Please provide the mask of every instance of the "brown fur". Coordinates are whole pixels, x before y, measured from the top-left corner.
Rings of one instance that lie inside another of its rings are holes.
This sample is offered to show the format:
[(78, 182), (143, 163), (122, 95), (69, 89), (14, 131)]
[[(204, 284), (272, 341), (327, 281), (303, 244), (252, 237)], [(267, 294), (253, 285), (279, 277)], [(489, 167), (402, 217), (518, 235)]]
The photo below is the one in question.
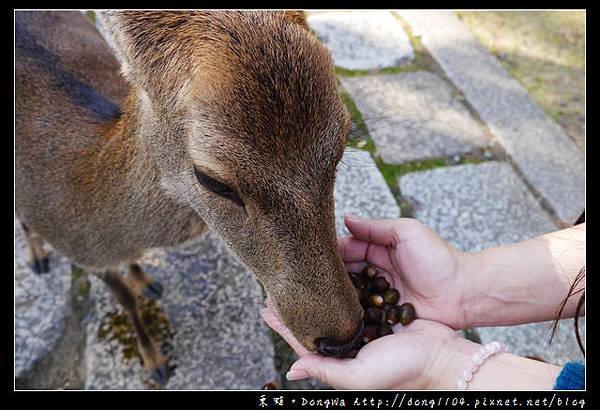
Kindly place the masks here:
[[(218, 234), (232, 251), (261, 281), (282, 319), (302, 343), (311, 350), (316, 337), (352, 340), (363, 313), (341, 261), (335, 234), (333, 191), (335, 168), (342, 155), (350, 118), (339, 97), (330, 54), (307, 29), (305, 19), (297, 12), (244, 11), (236, 12), (106, 12), (102, 17), (118, 55), (127, 84), (118, 74), (119, 65), (93, 26), (76, 12), (17, 12), (16, 83), (16, 205), (19, 218), (78, 265), (101, 271), (136, 258), (146, 248), (177, 245), (200, 234), (206, 225)], [(243, 200), (244, 208), (202, 187), (194, 176), (193, 167), (234, 188)], [(89, 94), (86, 99), (73, 92), (63, 73), (88, 86), (76, 85)], [(113, 113), (112, 106), (120, 107), (120, 113)]]

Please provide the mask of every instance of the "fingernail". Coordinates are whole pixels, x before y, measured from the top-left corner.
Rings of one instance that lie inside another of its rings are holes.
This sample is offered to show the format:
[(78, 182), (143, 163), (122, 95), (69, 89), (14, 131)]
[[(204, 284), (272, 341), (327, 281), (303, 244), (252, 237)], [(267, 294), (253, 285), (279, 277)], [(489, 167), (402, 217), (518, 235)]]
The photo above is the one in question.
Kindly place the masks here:
[(356, 220), (361, 219), (361, 217), (355, 214), (351, 213), (347, 214), (346, 213), (346, 218), (349, 219)]
[(310, 377), (308, 373), (303, 370), (299, 370), (293, 369), (289, 371), (288, 371), (286, 375), (286, 379), (290, 381), (305, 379)]

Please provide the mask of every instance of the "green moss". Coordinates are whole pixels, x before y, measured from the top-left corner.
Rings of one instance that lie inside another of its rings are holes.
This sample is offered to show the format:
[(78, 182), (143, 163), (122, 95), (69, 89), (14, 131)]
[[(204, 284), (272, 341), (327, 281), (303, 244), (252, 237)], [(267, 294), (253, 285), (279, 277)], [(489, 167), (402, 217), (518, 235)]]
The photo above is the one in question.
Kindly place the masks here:
[(72, 280), (75, 282), (79, 280), (85, 273), (82, 269), (73, 265), (71, 275), (72, 273)]
[(86, 272), (82, 269), (72, 264), (71, 279), (72, 285), (72, 289), (80, 296), (84, 296), (84, 297), (88, 295), (91, 287), (91, 284), (87, 276)]
[(366, 75), (373, 74), (373, 70), (355, 70), (347, 69), (337, 66), (335, 68), (335, 73), (340, 76), (350, 77), (357, 76), (362, 76)]
[(414, 58), (411, 67), (414, 67), (412, 71), (423, 70), (439, 74), (443, 74), (443, 71), (421, 42), (419, 38), (414, 35), (411, 28), (400, 16), (395, 13), (392, 13), (406, 32), (414, 51)]
[[(121, 346), (124, 357), (128, 360), (136, 358), (142, 361), (141, 353), (139, 353), (136, 333), (128, 317), (124, 312), (118, 311), (114, 311), (109, 313), (102, 318), (98, 330), (98, 335), (99, 339), (117, 340)], [(159, 310), (156, 301), (143, 300), (140, 304), (139, 309), (140, 317), (149, 335), (159, 349), (167, 356), (172, 350), (172, 346), (171, 342), (175, 334), (166, 315)]]
[(351, 98), (347, 92), (342, 92), (341, 95), (342, 100), (348, 110), (351, 117), (352, 121), (360, 132), (366, 134), (367, 132), (367, 128), (361, 113), (360, 112)]
[[(562, 11), (465, 11), (456, 13), (481, 44), (498, 57), (498, 60), (517, 81), (521, 83), (538, 105), (560, 124), (580, 148), (584, 149), (585, 145), (585, 11)], [(502, 37), (496, 34), (503, 33)]]
[(377, 74), (394, 74), (401, 73), (418, 71), (419, 67), (414, 64), (404, 65), (406, 66), (394, 67), (388, 67), (380, 69), (362, 70), (353, 70), (335, 66), (335, 73), (340, 76), (349, 77), (363, 76)]
[(367, 136), (353, 139), (349, 139), (345, 146), (348, 148), (352, 148), (367, 151), (373, 154), (376, 148), (373, 139)]
[(346, 144), (346, 147), (364, 150), (373, 153), (375, 152), (375, 145), (373, 140), (369, 137), (367, 128), (362, 115), (347, 92), (342, 92), (341, 97), (343, 102), (348, 110), (355, 128), (352, 133)]
[(379, 71), (380, 74), (393, 74), (410, 72), (414, 72), (419, 70), (419, 69), (418, 65), (413, 63), (413, 64), (408, 65), (399, 67), (390, 67), (384, 68), (380, 70)]
[(86, 15), (95, 25), (96, 21), (96, 15), (94, 11), (93, 10), (90, 10), (86, 11)]
[(377, 157), (374, 159), (386, 182), (390, 188), (396, 188), (398, 180), (402, 175), (412, 172), (418, 171), (422, 171), (445, 166), (447, 165), (447, 160), (443, 158), (441, 159), (430, 159), (421, 161), (417, 161), (401, 164), (386, 164), (381, 158)]

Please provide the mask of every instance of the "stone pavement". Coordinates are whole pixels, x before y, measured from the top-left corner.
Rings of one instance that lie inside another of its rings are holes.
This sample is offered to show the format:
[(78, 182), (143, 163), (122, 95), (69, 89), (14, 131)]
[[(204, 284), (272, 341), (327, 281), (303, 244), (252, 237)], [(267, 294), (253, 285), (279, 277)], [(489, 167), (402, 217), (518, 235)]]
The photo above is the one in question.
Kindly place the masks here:
[(397, 13), (411, 26), (414, 35), (419, 36), (423, 44), (442, 67), (449, 78), (463, 93), (529, 181), (542, 195), (564, 222), (574, 223), (584, 207), (585, 184), (585, 156), (568, 137), (562, 128), (535, 104), (524, 88), (508, 74), (496, 58), (484, 49), (459, 19), (451, 11), (426, 11), (404, 10)]
[[(481, 47), (477, 45), (452, 14), (402, 10), (400, 14), (444, 70), (447, 79), (418, 66), (416, 72), (376, 73), (340, 78), (363, 117), (375, 145), (374, 152), (348, 150), (340, 164), (335, 189), (337, 235), (347, 235), (342, 216), (349, 211), (370, 218), (390, 218), (400, 216), (399, 202), (411, 203), (414, 215), (464, 251), (517, 241), (556, 229), (554, 221), (530, 190), (532, 186), (563, 220), (569, 220), (583, 208), (584, 161), (562, 138), (563, 131), (538, 109), (524, 92)], [(176, 370), (166, 389), (256, 389), (269, 380), (281, 382), (273, 359), (276, 348), (258, 314), (263, 298), (260, 285), (227, 251), (217, 238), (211, 234), (183, 247), (150, 251), (142, 261), (143, 267), (166, 286), (162, 301), (145, 306), (145, 314), (158, 318), (153, 329)], [(26, 267), (22, 235), (15, 220), (15, 315), (16, 347), (15, 368), (17, 376), (24, 377), (42, 357), (52, 354), (69, 311), (70, 266), (64, 257), (50, 251), (52, 274), (37, 277)], [(347, 69), (377, 69), (402, 65), (411, 61), (415, 53), (401, 25), (389, 12), (311, 13), (309, 23), (332, 51), (336, 64)], [(85, 320), (85, 387), (91, 389), (139, 389), (154, 388), (142, 370), (129, 327), (102, 283), (91, 277), (90, 311)], [(482, 341), (499, 340), (508, 343), (512, 352), (525, 355), (534, 354), (559, 364), (579, 357), (570, 321), (562, 321), (555, 344), (547, 349), (549, 323), (477, 329)], [(496, 161), (446, 167), (404, 174), (397, 182), (396, 199), (380, 173), (373, 157), (391, 166), (400, 166), (420, 159), (461, 157), (477, 149), (488, 147), (491, 141), (452, 90), (452, 86), (458, 87), (514, 162)], [(294, 388), (318, 388), (326, 386), (313, 382), (287, 385)]]
[[(169, 320), (174, 336), (163, 345), (172, 364), (177, 366), (174, 374), (167, 384), (167, 389), (259, 389), (270, 380), (279, 381), (274, 369), (274, 349), (266, 326), (258, 314), (264, 300), (260, 285), (254, 278), (236, 259), (231, 256), (222, 243), (214, 234), (208, 234), (193, 243), (173, 249), (159, 249), (151, 251), (141, 259), (141, 266), (153, 277), (163, 285), (165, 290), (159, 306)], [(87, 331), (87, 372), (86, 389), (138, 389), (151, 387), (139, 359), (125, 360), (127, 344), (120, 343), (117, 333), (121, 330), (107, 319), (118, 307), (101, 281), (95, 279), (92, 283), (92, 297), (95, 302), (95, 309), (88, 320)], [(106, 326), (108, 336), (100, 337), (101, 326)]]
[(450, 86), (434, 74), (423, 71), (397, 74), (387, 74), (351, 77), (341, 77), (341, 83), (352, 98), (360, 111), (377, 148), (376, 153), (387, 163), (400, 163), (431, 158), (449, 157), (468, 153), (479, 147), (488, 147), (491, 143), (484, 133), (481, 127), (462, 104), (453, 96)]
[[(502, 244), (512, 243), (557, 229), (551, 216), (529, 190), (531, 186), (563, 221), (573, 221), (584, 207), (585, 166), (583, 157), (559, 126), (534, 104), (525, 91), (477, 41), (451, 12), (403, 10), (395, 12), (404, 20), (444, 71), (444, 79), (429, 71), (360, 74), (340, 77), (340, 81), (355, 103), (375, 144), (374, 154), (385, 164), (403, 164), (430, 158), (458, 159), (478, 148), (488, 148), (491, 142), (459, 98), (455, 96), (447, 80), (460, 90), (507, 154), (499, 156), (514, 161), (514, 167), (506, 161), (438, 168), (429, 171), (408, 173), (398, 180), (399, 199), (412, 205), (414, 217), (424, 222), (461, 249), (471, 251)], [(537, 355), (557, 364), (581, 358), (572, 329), (572, 321), (561, 321), (555, 342), (548, 348), (550, 322), (508, 327), (483, 328), (476, 330), (482, 341), (499, 340), (508, 344), (512, 352), (523, 355)], [(345, 38), (341, 35), (338, 41), (328, 38), (328, 44), (344, 43)], [(320, 13), (319, 18), (325, 21), (327, 13)], [(483, 161), (495, 157), (491, 155), (478, 159)], [(312, 26), (319, 33), (322, 27)]]
[(427, 171), (409, 173), (400, 178), (399, 187), (402, 196), (412, 204), (414, 209), (414, 217), (425, 223), (442, 237), (463, 251), (475, 251), (494, 246), (513, 243), (553, 231), (557, 228), (510, 166), (506, 163), (492, 161), (476, 165), (472, 164), (438, 168)]
[(373, 11), (369, 12), (340, 12), (320, 13), (309, 15), (307, 19), (311, 27), (317, 34), (324, 44), (331, 49), (334, 62), (337, 66), (348, 69), (376, 69), (400, 66), (411, 61), (414, 57), (414, 53), (408, 37), (391, 13), (386, 11)]
[[(142, 317), (155, 316), (149, 329), (175, 368), (166, 389), (259, 389), (268, 381), (273, 380), (280, 384), (281, 380), (274, 367), (274, 346), (266, 327), (258, 315), (263, 302), (263, 295), (259, 284), (227, 250), (216, 236), (209, 234), (194, 242), (174, 249), (158, 249), (148, 252), (141, 261), (142, 267), (163, 284), (166, 291), (158, 305), (142, 309)], [(149, 379), (136, 352), (134, 332), (103, 283), (91, 276), (90, 311), (85, 320), (85, 389), (151, 389), (156, 387)], [(400, 216), (400, 209), (369, 153), (348, 149), (339, 165), (335, 189), (336, 217), (338, 235), (348, 235), (343, 222), (343, 215), (350, 212), (373, 218), (390, 218)], [(31, 361), (49, 351), (62, 329), (56, 324), (64, 315), (66, 297), (38, 285), (39, 291), (47, 291), (51, 300), (45, 302), (44, 308), (50, 312), (59, 311), (51, 325), (43, 327), (41, 334), (52, 332), (51, 336), (40, 339), (23, 334), (28, 339), (19, 339), (18, 362)], [(16, 319), (22, 328), (32, 327), (30, 317), (37, 321), (39, 317), (53, 319), (52, 315), (42, 315), (39, 310), (17, 311)], [(54, 274), (38, 277), (23, 267), (18, 271), (31, 278), (22, 282), (17, 278), (16, 286), (19, 290), (31, 280), (58, 279)], [(323, 388), (327, 386), (314, 382), (307, 384), (295, 383), (294, 388)], [(24, 254), (22, 251), (15, 255), (15, 264), (23, 265)], [(62, 274), (70, 281), (70, 265)], [(39, 346), (40, 353), (29, 345), (34, 342)], [(294, 361), (294, 357), (288, 357), (287, 367)]]
[[(411, 173), (400, 178), (399, 186), (403, 196), (414, 205), (415, 217), (429, 226), (441, 236), (463, 251), (475, 251), (490, 247), (513, 243), (553, 231), (557, 228), (510, 166), (506, 163), (490, 162), (476, 165), (471, 164)], [(582, 357), (576, 342), (571, 319), (560, 322), (555, 342), (548, 346), (551, 322), (502, 327), (478, 328), (477, 331), (483, 344), (495, 340), (505, 343), (511, 353), (524, 356), (535, 355), (553, 363), (562, 364)], [(581, 328), (586, 327), (582, 321)]]
[(18, 220), (15, 217), (15, 251), (14, 272), (15, 288), (15, 379), (27, 378), (36, 363), (53, 350), (62, 332), (70, 309), (69, 296), (71, 281), (71, 266), (67, 259), (48, 247), (46, 249), (49, 254), (49, 264), (52, 270), (52, 274), (35, 275), (26, 263), (26, 248), (24, 234)]
[(344, 236), (350, 235), (343, 222), (344, 215), (351, 213), (367, 218), (396, 218), (401, 216), (400, 208), (371, 156), (368, 152), (359, 150), (347, 149), (338, 167), (334, 191), (335, 203), (337, 236)]

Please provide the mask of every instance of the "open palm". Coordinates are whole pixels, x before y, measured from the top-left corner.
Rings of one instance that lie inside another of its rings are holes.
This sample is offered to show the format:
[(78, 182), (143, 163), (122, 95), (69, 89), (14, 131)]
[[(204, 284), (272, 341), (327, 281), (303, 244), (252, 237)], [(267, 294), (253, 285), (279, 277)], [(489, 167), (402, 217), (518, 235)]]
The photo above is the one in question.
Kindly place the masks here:
[(464, 273), (465, 254), (443, 240), (432, 230), (416, 220), (407, 218), (388, 220), (365, 220), (352, 216), (347, 216), (345, 222), (352, 236), (339, 239), (340, 250), (347, 269), (352, 272), (360, 272), (368, 263), (390, 282), (392, 286), (400, 291), (401, 299), (400, 303), (409, 302), (413, 304), (419, 318), (433, 320), (457, 329), (465, 327), (466, 321), (462, 303), (467, 285), (467, 277)]
[(337, 389), (425, 389), (430, 382), (431, 368), (436, 361), (444, 344), (457, 337), (456, 333), (447, 326), (427, 320), (418, 319), (403, 328), (400, 324), (393, 327), (394, 334), (377, 339), (364, 346), (354, 359), (340, 359), (327, 357), (312, 353), (305, 349), (282, 323), (267, 302), (267, 307), (261, 313), (264, 320), (272, 329), (281, 335), (300, 357), (291, 368), (291, 372), (304, 373), (306, 377), (313, 377)]

